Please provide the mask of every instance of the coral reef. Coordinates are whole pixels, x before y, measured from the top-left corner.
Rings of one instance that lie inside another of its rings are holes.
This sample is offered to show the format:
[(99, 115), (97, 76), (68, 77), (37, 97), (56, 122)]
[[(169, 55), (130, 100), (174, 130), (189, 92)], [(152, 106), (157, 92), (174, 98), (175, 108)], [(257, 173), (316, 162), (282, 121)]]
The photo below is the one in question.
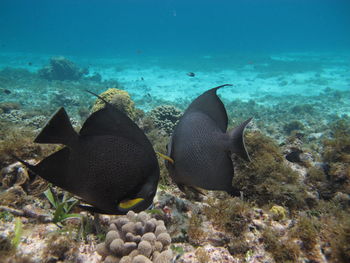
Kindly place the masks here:
[(81, 79), (84, 75), (88, 73), (87, 69), (82, 69), (78, 67), (71, 61), (64, 57), (60, 56), (61, 57), (52, 57), (50, 60), (50, 64), (39, 70), (38, 73), (39, 77), (49, 80), (61, 80), (59, 81), (68, 80), (77, 80)]
[[(123, 112), (127, 115), (133, 120), (137, 120), (141, 114), (140, 110), (136, 109), (134, 103), (129, 94), (127, 91), (122, 90), (114, 88), (111, 88), (100, 94), (98, 95), (100, 96), (107, 101)], [(91, 111), (94, 112), (104, 107), (105, 103), (101, 100), (100, 99), (96, 99)]]
[(164, 131), (167, 135), (171, 135), (181, 116), (182, 116), (182, 112), (177, 108), (175, 106), (169, 105), (162, 105), (155, 107), (150, 113), (150, 115), (153, 120), (156, 127)]
[(171, 239), (162, 220), (156, 220), (155, 218), (151, 218), (147, 213), (143, 212), (136, 214), (130, 210), (127, 215), (111, 221), (110, 229), (106, 236), (105, 242), (101, 243), (97, 246), (97, 251), (104, 259), (104, 263), (121, 262), (143, 263), (152, 262), (158, 263), (165, 262), (170, 262), (173, 255), (169, 247), (171, 243)]

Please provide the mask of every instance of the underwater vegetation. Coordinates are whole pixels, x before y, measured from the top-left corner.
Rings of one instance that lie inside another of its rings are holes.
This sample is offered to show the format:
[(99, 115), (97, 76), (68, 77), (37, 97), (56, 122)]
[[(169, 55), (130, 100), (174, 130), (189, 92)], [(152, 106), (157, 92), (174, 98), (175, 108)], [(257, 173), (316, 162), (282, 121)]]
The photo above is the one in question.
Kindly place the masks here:
[(279, 148), (274, 141), (258, 131), (254, 131), (246, 134), (245, 138), (248, 151), (252, 160), (250, 163), (238, 163), (236, 166), (236, 173), (233, 179), (233, 184), (244, 193), (245, 198), (261, 206), (269, 204), (276, 204), (287, 207), (292, 210), (305, 208), (312, 203), (312, 197), (307, 195), (305, 186), (299, 181), (298, 173), (286, 165), (286, 161)]
[(331, 139), (326, 139), (324, 142), (324, 150), (323, 155), (324, 161), (330, 166), (327, 172), (328, 178), (332, 186), (333, 192), (339, 191), (346, 194), (350, 194), (350, 122), (349, 118), (336, 121), (332, 126), (333, 135)]

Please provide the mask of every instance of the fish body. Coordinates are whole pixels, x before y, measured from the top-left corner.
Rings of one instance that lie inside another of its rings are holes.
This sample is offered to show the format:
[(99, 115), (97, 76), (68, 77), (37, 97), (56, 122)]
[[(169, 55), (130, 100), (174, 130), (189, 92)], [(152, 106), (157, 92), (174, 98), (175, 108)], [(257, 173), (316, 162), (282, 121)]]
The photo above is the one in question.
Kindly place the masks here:
[(195, 73), (191, 72), (189, 72), (186, 74), (190, 77), (195, 77)]
[(244, 129), (251, 119), (246, 121), (228, 133), (226, 132), (228, 121), (227, 114), (223, 104), (216, 94), (217, 89), (228, 85), (222, 85), (206, 92), (193, 101), (184, 114), (175, 128), (171, 139), (168, 145), (168, 156), (175, 162), (173, 163), (166, 161), (166, 165), (172, 178), (181, 190), (187, 187), (194, 189), (201, 188), (208, 190), (218, 190), (225, 191), (231, 194), (238, 194), (237, 190), (232, 186), (232, 179), (234, 174), (233, 163), (231, 157), (232, 153), (236, 153), (246, 160), (250, 159), (245, 147), (243, 137)]
[(43, 143), (60, 143), (67, 146), (49, 156), (35, 166), (28, 166), (31, 171), (52, 183), (78, 196), (93, 207), (87, 208), (92, 211), (109, 214), (125, 214), (128, 210), (141, 211), (151, 206), (156, 191), (159, 178), (159, 169), (157, 159), (151, 144), (141, 130), (124, 114), (107, 103), (106, 107), (92, 114), (86, 121), (78, 135), (74, 130), (64, 109), (59, 109), (37, 137), (34, 142)]

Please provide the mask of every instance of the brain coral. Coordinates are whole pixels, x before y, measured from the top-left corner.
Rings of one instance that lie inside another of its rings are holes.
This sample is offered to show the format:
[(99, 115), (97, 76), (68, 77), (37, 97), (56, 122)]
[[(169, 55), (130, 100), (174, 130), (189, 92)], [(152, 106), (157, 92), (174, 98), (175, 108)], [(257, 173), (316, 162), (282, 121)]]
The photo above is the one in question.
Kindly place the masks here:
[[(126, 114), (132, 119), (135, 120), (137, 117), (137, 111), (135, 108), (134, 103), (131, 98), (128, 92), (126, 91), (114, 88), (111, 88), (100, 94), (98, 95), (100, 96), (107, 101)], [(92, 108), (92, 112), (94, 112), (104, 107), (105, 105), (103, 101), (99, 99), (98, 98)]]
[(105, 242), (98, 244), (97, 251), (103, 258), (105, 263), (143, 263), (152, 262), (157, 263), (166, 262), (170, 262), (173, 256), (172, 252), (169, 248), (171, 241), (170, 235), (168, 234), (163, 221), (152, 218), (145, 212), (137, 214), (130, 210), (127, 215), (111, 221), (109, 231), (106, 236)]
[(171, 105), (162, 105), (155, 108), (151, 111), (151, 117), (153, 120), (157, 128), (163, 130), (169, 135), (171, 134), (182, 114), (180, 110), (175, 107)]

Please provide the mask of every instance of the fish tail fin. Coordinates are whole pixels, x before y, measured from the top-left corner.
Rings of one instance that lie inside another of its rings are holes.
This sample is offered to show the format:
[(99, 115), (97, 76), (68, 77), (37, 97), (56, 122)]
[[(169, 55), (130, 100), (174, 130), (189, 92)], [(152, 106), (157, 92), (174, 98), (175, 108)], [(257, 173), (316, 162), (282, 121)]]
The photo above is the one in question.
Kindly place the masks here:
[(62, 106), (53, 116), (47, 123), (46, 125), (39, 134), (33, 142), (39, 143), (56, 144), (63, 144), (69, 146), (71, 145), (73, 141), (77, 140), (78, 135), (75, 131), (65, 110)]
[(35, 169), (36, 171), (36, 166), (32, 165), (25, 161), (13, 154), (11, 154), (12, 159), (13, 158), (25, 166), (28, 170), (29, 179), (32, 183), (36, 177), (36, 174)]
[(230, 149), (231, 153), (235, 153), (236, 154), (240, 157), (247, 161), (251, 161), (250, 157), (246, 149), (244, 139), (244, 131), (246, 127), (250, 122), (253, 118), (249, 118), (249, 119), (245, 121), (238, 126), (233, 129), (230, 133), (230, 143), (231, 141)]

